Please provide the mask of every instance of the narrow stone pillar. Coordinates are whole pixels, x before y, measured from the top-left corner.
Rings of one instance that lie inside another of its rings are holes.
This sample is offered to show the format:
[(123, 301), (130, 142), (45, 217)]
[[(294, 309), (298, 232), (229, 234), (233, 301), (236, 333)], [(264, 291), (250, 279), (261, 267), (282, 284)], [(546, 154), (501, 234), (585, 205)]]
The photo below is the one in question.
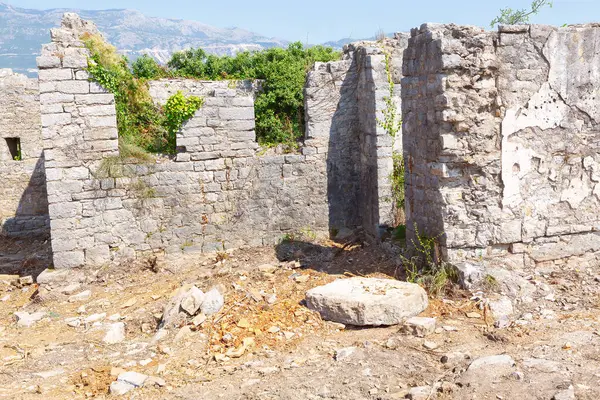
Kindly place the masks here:
[(107, 192), (99, 180), (94, 178), (93, 173), (103, 158), (118, 155), (118, 135), (114, 97), (97, 84), (89, 81), (87, 70), (89, 54), (81, 39), (85, 33), (99, 34), (94, 24), (80, 19), (76, 14), (66, 13), (63, 17), (61, 28), (51, 30), (52, 43), (43, 46), (41, 55), (38, 59), (43, 148), (46, 161), (45, 166), (46, 171), (52, 246), (55, 268), (68, 268), (80, 266), (87, 262), (99, 264), (110, 260), (109, 245), (98, 241), (98, 234), (104, 230), (103, 211), (108, 200)]

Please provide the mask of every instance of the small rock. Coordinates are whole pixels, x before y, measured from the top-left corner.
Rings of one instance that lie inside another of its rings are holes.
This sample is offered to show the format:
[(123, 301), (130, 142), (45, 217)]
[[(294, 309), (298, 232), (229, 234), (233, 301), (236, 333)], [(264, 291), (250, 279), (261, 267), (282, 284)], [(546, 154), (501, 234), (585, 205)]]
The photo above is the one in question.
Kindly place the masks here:
[(159, 377), (151, 376), (149, 376), (144, 383), (144, 386), (155, 386), (164, 387), (166, 384), (165, 380)]
[(56, 286), (70, 282), (81, 282), (84, 278), (83, 274), (81, 270), (73, 269), (60, 269), (56, 270), (52, 269), (46, 269), (39, 274), (36, 278), (36, 283), (41, 284)]
[(142, 387), (148, 376), (134, 371), (129, 371), (122, 373), (118, 376), (117, 380), (123, 382), (127, 383), (136, 387)]
[(152, 343), (155, 343), (160, 341), (167, 337), (169, 334), (169, 332), (165, 329), (159, 329), (156, 333), (152, 339)]
[(554, 395), (552, 399), (555, 400), (576, 400), (574, 388), (572, 385), (567, 389), (559, 392)]
[(458, 330), (456, 327), (448, 325), (445, 325), (441, 327), (446, 331), (451, 332), (459, 331)]
[(280, 328), (276, 326), (273, 326), (268, 329), (269, 334), (270, 333), (276, 333), (280, 331)]
[(196, 287), (197, 286), (192, 286), (182, 299), (181, 304), (181, 308), (186, 311), (190, 315), (195, 315), (197, 311), (201, 306), (203, 302), (205, 297), (204, 292)]
[(116, 322), (120, 320), (121, 319), (121, 315), (118, 313), (111, 315), (108, 319), (113, 322)]
[(310, 279), (310, 275), (306, 274), (307, 275), (298, 275), (294, 277), (294, 281), (298, 283), (305, 283)]
[(472, 362), (468, 369), (471, 370), (470, 371), (492, 366), (509, 366), (511, 367), (515, 365), (514, 360), (510, 356), (506, 355), (497, 355), (493, 356), (482, 357), (477, 359)]
[(73, 327), (78, 327), (81, 325), (81, 321), (80, 318), (76, 317), (71, 317), (69, 318), (65, 318), (65, 322), (66, 322), (68, 326)]
[(110, 325), (108, 330), (106, 334), (103, 339), (104, 342), (108, 344), (114, 344), (122, 342), (125, 338), (125, 324), (122, 322), (118, 322)]
[(276, 271), (278, 268), (277, 266), (270, 264), (263, 264), (259, 266), (258, 265), (258, 270), (262, 272), (268, 273), (272, 273)]
[(418, 337), (425, 337), (430, 335), (434, 333), (436, 328), (436, 318), (418, 317), (412, 317), (406, 321), (404, 326), (407, 331)]
[(25, 276), (19, 278), (19, 284), (23, 286), (28, 285), (30, 285), (34, 283), (33, 278), (32, 276)]
[(186, 314), (184, 311), (180, 311), (181, 309), (181, 303), (184, 298), (191, 287), (191, 285), (185, 285), (177, 289), (174, 293), (169, 300), (165, 305), (163, 309), (163, 313), (161, 321), (160, 328), (167, 328), (167, 329), (180, 326), (186, 319)]
[(463, 363), (470, 358), (469, 354), (460, 352), (450, 352), (445, 354), (441, 357), (440, 362), (446, 366), (447, 367), (453, 367), (455, 366)]
[(351, 356), (357, 349), (357, 347), (348, 347), (336, 350), (335, 355), (335, 359), (336, 361), (340, 361), (345, 359)]
[(110, 383), (110, 393), (115, 396), (120, 396), (125, 394), (134, 389), (135, 389), (135, 386), (125, 382), (119, 381), (118, 380)]
[(514, 371), (516, 372), (511, 373), (510, 377), (515, 380), (517, 381), (521, 381), (524, 379), (524, 375), (523, 373), (519, 371)]
[(209, 291), (205, 294), (204, 300), (201, 306), (202, 313), (208, 316), (218, 313), (222, 308), (224, 304), (224, 298), (222, 294), (215, 288), (214, 288)]
[(5, 302), (9, 300), (11, 296), (12, 295), (8, 294), (6, 295), (1, 298), (0, 297), (0, 301)]
[(511, 324), (510, 318), (508, 316), (504, 315), (502, 315), (494, 322), (494, 326), (498, 329), (503, 329), (508, 328)]
[(272, 304), (276, 303), (277, 299), (277, 298), (276, 294), (271, 294), (266, 297), (266, 301), (268, 304)]
[(284, 337), (288, 340), (291, 340), (295, 335), (295, 333), (293, 332), (284, 331), (283, 333)]
[(526, 321), (532, 321), (533, 319), (533, 314), (531, 313), (527, 313), (523, 314), (521, 318)]
[(429, 341), (425, 341), (422, 346), (429, 350), (433, 350), (438, 348), (439, 347), (435, 342)]
[(347, 279), (339, 279), (326, 285), (309, 290), (306, 294), (306, 300), (308, 308), (319, 312), (324, 319), (351, 325), (364, 326), (396, 325), (402, 322), (405, 318), (415, 316), (427, 308), (428, 300), (425, 290), (418, 285), (389, 279), (384, 279), (356, 277)]
[(201, 313), (192, 319), (192, 324), (197, 327), (198, 326), (202, 325), (206, 320), (207, 318), (205, 314)]
[(42, 319), (46, 316), (46, 312), (41, 311), (30, 314), (27, 312), (15, 312), (14, 314), (17, 319), (17, 325), (23, 327), (29, 327)]
[(93, 314), (85, 318), (83, 322), (87, 324), (93, 323), (101, 320), (105, 318), (106, 317), (106, 313), (96, 313), (98, 314)]
[(466, 314), (467, 317), (473, 319), (479, 319), (481, 318), (481, 314), (474, 312), (470, 312)]
[(414, 387), (410, 389), (408, 395), (408, 399), (415, 400), (426, 400), (430, 399), (430, 394), (431, 396), (432, 391), (431, 387), (427, 386), (422, 386), (420, 387)]
[(502, 318), (509, 319), (514, 314), (514, 310), (512, 302), (510, 298), (506, 296), (504, 296), (498, 299), (492, 300), (491, 299), (488, 303), (489, 308), (493, 318), (496, 320), (501, 320)]
[(90, 290), (86, 290), (84, 291), (79, 293), (75, 295), (70, 296), (68, 300), (70, 302), (75, 302), (84, 301), (88, 300), (91, 296), (91, 292)]
[(66, 295), (71, 295), (81, 288), (81, 284), (79, 283), (74, 283), (60, 289), (60, 292)]
[(86, 309), (85, 305), (80, 306), (77, 310), (78, 315), (79, 314), (83, 314), (86, 313)]

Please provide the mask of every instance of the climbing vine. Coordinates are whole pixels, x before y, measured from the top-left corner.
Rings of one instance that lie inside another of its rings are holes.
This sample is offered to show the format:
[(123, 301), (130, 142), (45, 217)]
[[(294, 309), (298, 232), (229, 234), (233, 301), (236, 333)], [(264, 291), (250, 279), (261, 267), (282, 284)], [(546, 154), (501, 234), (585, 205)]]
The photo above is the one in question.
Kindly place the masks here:
[[(191, 118), (195, 113), (204, 103), (204, 99), (194, 96), (185, 97), (181, 91), (179, 91), (168, 99), (164, 107), (165, 120), (164, 124), (169, 134), (169, 140), (175, 140), (176, 133), (180, 130), (183, 123)], [(169, 143), (169, 147), (174, 147), (176, 143)]]
[(397, 106), (393, 100), (395, 83), (394, 85), (391, 69), (391, 54), (383, 48), (385, 69), (388, 82), (388, 95), (384, 96), (385, 107), (382, 111), (383, 119), (377, 119), (377, 124), (383, 128), (390, 136), (395, 137), (396, 135), (401, 129), (402, 121), (397, 118)]

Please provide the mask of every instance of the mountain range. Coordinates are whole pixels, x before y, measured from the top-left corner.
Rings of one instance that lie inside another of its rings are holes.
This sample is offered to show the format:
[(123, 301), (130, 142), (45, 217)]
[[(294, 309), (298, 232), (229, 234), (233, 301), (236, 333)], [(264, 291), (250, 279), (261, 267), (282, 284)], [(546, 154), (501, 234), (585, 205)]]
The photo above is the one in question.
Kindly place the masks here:
[(82, 18), (93, 21), (105, 35), (109, 41), (125, 54), (133, 59), (142, 54), (148, 54), (163, 62), (169, 59), (173, 52), (192, 47), (201, 47), (209, 53), (230, 55), (240, 51), (261, 49), (278, 46), (287, 46), (287, 41), (275, 38), (268, 38), (246, 30), (237, 28), (219, 28), (199, 22), (146, 16), (137, 10), (103, 10), (99, 11), (64, 9), (38, 10), (21, 8), (0, 2), (0, 68), (11, 68), (17, 72), (26, 73), (31, 76), (36, 74), (35, 57), (39, 54), (41, 45), (50, 41), (49, 32), (50, 28), (59, 26), (62, 14), (69, 11), (78, 13)]

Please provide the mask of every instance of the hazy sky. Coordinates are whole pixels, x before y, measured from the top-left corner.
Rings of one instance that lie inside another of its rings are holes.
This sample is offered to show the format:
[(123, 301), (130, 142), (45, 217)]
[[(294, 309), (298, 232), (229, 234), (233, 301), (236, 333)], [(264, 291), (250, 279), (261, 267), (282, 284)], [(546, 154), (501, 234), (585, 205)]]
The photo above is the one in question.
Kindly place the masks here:
[[(240, 27), (266, 36), (305, 41), (316, 43), (348, 37), (361, 38), (373, 36), (380, 30), (387, 32), (405, 31), (424, 22), (452, 22), (486, 27), (502, 7), (527, 8), (532, 0), (399, 0), (395, 1), (387, 0), (303, 0), (290, 2), (269, 0), (225, 0), (221, 1), (183, 0), (23, 0), (0, 0), (19, 7), (43, 9), (55, 8), (88, 9), (130, 8), (139, 10), (148, 15), (153, 16), (194, 20), (219, 27)], [(559, 25), (566, 23), (579, 23), (600, 21), (600, 0), (554, 0), (554, 7), (543, 11), (532, 18), (532, 22)]]

